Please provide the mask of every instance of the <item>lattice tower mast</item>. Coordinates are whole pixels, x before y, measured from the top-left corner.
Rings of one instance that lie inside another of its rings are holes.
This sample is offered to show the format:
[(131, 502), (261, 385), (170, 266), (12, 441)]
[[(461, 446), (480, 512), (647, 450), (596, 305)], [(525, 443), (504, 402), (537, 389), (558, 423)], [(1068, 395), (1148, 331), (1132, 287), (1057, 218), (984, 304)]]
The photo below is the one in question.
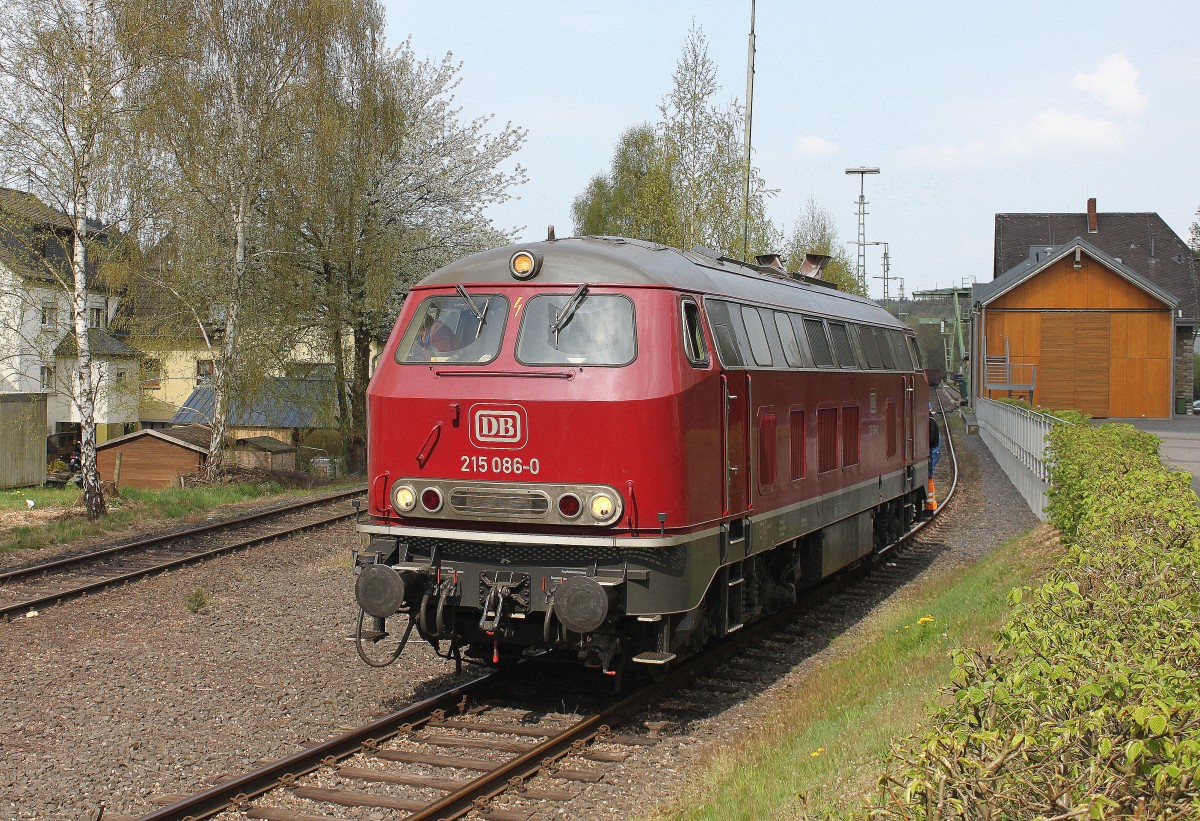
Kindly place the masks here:
[(864, 288), (866, 284), (866, 260), (865, 221), (867, 201), (865, 199), (865, 175), (881, 173), (878, 167), (856, 167), (846, 169), (845, 174), (850, 175), (856, 174), (860, 176), (860, 194), (857, 201), (857, 225), (858, 231), (856, 244), (858, 249), (855, 273), (856, 279)]

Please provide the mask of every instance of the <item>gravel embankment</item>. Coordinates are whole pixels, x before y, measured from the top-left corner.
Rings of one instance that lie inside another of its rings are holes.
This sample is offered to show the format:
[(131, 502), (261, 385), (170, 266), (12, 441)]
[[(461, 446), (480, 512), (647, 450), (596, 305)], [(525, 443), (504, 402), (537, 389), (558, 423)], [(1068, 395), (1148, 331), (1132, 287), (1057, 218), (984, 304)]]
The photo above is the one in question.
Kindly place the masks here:
[[(354, 614), (349, 555), (358, 538), (350, 524), (241, 553), (48, 610), (0, 627), (0, 819), (87, 819), (102, 802), (109, 814), (139, 814), (152, 808), (146, 801), (157, 794), (197, 792), (222, 774), (245, 772), (259, 760), (291, 754), (308, 740), (325, 739), (418, 695), (426, 695), (444, 686), (454, 667), (415, 639), (395, 666), (376, 671), (360, 663), (348, 638)], [(787, 668), (760, 688), (748, 684), (746, 693), (716, 696), (706, 715), (670, 729), (656, 747), (638, 748), (599, 783), (582, 788), (580, 801), (561, 808), (562, 818), (635, 818), (688, 789), (686, 775), (710, 748), (759, 721), (788, 690), (789, 680), (820, 659), (831, 638), (847, 630), (878, 602), (863, 601), (858, 611), (815, 622), (780, 654)], [(976, 438), (959, 439), (965, 478), (954, 506), (925, 534), (926, 573), (947, 562), (969, 561), (1037, 523)], [(184, 599), (199, 587), (214, 598), (198, 615), (188, 612)]]

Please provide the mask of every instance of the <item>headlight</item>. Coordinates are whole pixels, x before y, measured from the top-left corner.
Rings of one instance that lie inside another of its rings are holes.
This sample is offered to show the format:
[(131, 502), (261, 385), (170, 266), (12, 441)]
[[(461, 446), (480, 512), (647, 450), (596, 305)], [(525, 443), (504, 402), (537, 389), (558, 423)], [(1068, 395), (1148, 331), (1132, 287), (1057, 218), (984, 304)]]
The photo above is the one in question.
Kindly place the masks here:
[(520, 250), (513, 254), (510, 260), (510, 271), (513, 277), (519, 280), (529, 280), (538, 274), (542, 262), (542, 258), (539, 252), (531, 250)]
[(406, 513), (412, 511), (416, 503), (416, 495), (414, 489), (408, 486), (398, 486), (393, 493), (393, 505), (397, 512)]
[(613, 497), (606, 493), (601, 492), (594, 495), (591, 499), (589, 505), (590, 512), (593, 519), (600, 523), (606, 523), (616, 516), (617, 512), (617, 506)]

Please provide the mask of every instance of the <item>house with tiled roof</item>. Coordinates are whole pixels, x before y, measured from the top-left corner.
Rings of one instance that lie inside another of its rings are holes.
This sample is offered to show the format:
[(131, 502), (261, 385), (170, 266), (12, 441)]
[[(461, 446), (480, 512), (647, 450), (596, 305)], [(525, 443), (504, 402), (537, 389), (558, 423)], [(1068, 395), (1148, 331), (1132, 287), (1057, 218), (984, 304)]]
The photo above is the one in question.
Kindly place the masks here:
[[(0, 391), (47, 394), (47, 435), (77, 432), (81, 420), (71, 397), (72, 374), (77, 371), (77, 349), (72, 322), (70, 253), (72, 225), (66, 214), (49, 206), (32, 194), (0, 187)], [(94, 361), (100, 372), (100, 390), (96, 404), (97, 441), (101, 442), (137, 428), (138, 364), (142, 353), (113, 334), (111, 323), (121, 299), (105, 281), (102, 249), (113, 242), (99, 223), (89, 219), (89, 228), (94, 237), (88, 263), (89, 292), (87, 297), (88, 335)]]
[(1092, 197), (1084, 213), (996, 214), (994, 280), (973, 286), (973, 303), (971, 380), (973, 397), (1017, 396), (1049, 409), (1077, 409), (1098, 417), (1168, 418), (1193, 396), (1193, 338), (1200, 323), (1200, 299), (1195, 258), (1187, 245), (1156, 213), (1134, 212), (1099, 213)]
[[(252, 393), (235, 398), (225, 414), (226, 435), (230, 441), (265, 436), (299, 448), (304, 461), (315, 456), (336, 455), (342, 451), (338, 431), (336, 383), (332, 378), (310, 377), (270, 377), (263, 380)], [(170, 422), (174, 425), (200, 424), (212, 425), (215, 414), (215, 395), (211, 384), (197, 386)]]

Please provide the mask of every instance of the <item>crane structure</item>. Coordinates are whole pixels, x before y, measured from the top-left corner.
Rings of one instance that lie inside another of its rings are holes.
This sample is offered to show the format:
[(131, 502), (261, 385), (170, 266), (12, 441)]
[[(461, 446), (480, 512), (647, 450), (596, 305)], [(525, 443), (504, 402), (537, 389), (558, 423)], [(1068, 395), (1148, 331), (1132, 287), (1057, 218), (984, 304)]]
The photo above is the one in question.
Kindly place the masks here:
[[(972, 290), (968, 283), (960, 287), (943, 288), (913, 291), (911, 295), (911, 300), (949, 300), (953, 307), (953, 315), (941, 317), (922, 317), (917, 321), (922, 325), (938, 325), (940, 337), (942, 341), (942, 354), (944, 365), (944, 373), (948, 376), (956, 372), (969, 357), (968, 343), (969, 335), (970, 309)], [(959, 385), (960, 391), (966, 396), (967, 387), (964, 368), (964, 379)]]

